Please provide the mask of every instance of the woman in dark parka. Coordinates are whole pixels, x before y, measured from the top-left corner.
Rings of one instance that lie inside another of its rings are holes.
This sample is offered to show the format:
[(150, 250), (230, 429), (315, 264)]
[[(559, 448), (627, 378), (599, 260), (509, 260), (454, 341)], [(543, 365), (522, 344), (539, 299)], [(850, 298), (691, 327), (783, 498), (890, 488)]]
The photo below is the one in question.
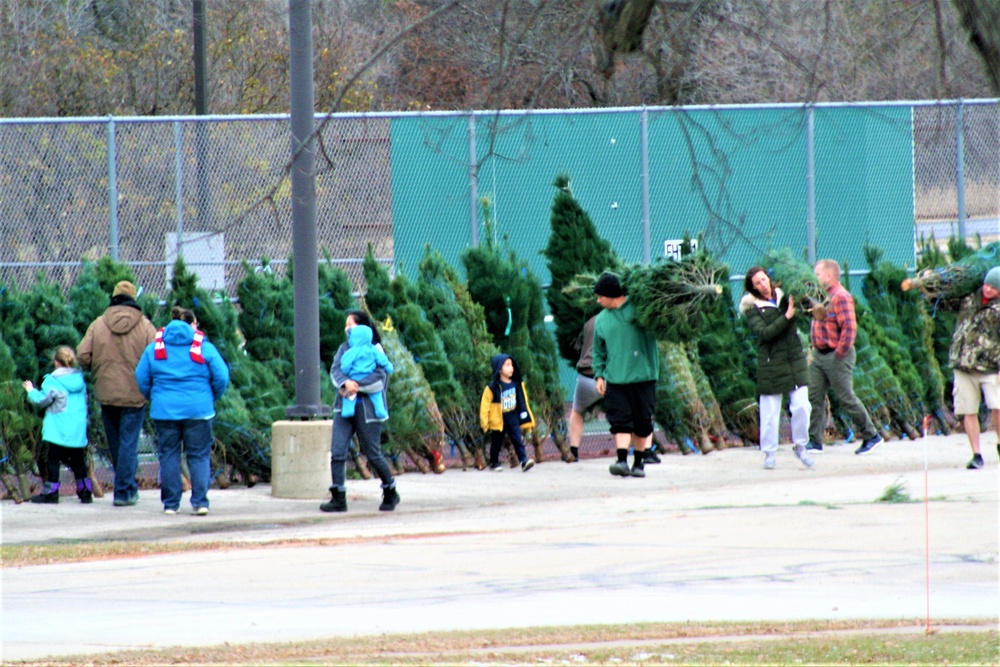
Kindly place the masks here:
[(760, 449), (765, 454), (764, 469), (774, 469), (779, 438), (779, 426), (783, 395), (788, 393), (792, 436), (795, 454), (804, 465), (812, 466), (813, 462), (806, 448), (811, 408), (808, 396), (808, 369), (806, 355), (794, 322), (796, 308), (792, 296), (783, 297), (781, 290), (775, 287), (765, 269), (757, 265), (747, 271), (744, 285), (746, 292), (740, 302), (740, 312), (746, 317), (749, 330), (756, 337), (758, 346), (758, 384), (760, 419)]

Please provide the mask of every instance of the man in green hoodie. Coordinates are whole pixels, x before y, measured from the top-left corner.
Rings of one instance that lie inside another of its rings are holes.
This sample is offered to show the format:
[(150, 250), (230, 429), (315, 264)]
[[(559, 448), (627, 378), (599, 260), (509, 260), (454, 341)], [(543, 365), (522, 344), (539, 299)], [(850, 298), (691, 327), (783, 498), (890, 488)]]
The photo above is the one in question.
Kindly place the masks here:
[[(644, 453), (652, 437), (656, 382), (659, 375), (659, 355), (655, 339), (635, 322), (636, 311), (625, 293), (617, 275), (606, 271), (598, 279), (594, 288), (597, 300), (603, 309), (596, 319), (594, 328), (593, 367), (597, 391), (604, 396), (605, 412), (617, 448), (617, 461), (610, 466), (610, 474), (625, 477), (644, 477)], [(626, 460), (630, 444), (634, 452), (634, 462), (631, 470)]]

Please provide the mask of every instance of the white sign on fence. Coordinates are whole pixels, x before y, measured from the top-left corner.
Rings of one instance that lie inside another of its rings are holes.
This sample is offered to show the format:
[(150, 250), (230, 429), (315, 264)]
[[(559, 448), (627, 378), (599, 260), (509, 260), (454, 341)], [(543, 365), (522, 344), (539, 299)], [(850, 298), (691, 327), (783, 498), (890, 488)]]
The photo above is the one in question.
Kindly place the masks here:
[[(665, 240), (663, 243), (665, 257), (679, 261), (681, 258), (681, 250), (683, 243), (683, 239), (676, 239), (674, 240)], [(698, 246), (698, 240), (693, 238), (689, 240), (690, 246), (692, 252), (696, 251)]]
[[(225, 253), (224, 234), (220, 232), (192, 232), (183, 234), (181, 254), (189, 270), (198, 277), (198, 286), (207, 290), (225, 290)], [(173, 275), (173, 265), (177, 258), (177, 233), (166, 233), (165, 245), (166, 273), (166, 288), (170, 288)]]

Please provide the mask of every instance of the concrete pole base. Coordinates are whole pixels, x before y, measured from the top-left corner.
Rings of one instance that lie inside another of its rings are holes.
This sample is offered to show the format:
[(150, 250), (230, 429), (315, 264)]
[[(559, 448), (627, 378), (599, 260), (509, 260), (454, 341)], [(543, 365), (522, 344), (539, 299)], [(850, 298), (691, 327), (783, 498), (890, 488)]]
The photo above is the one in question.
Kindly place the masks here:
[(272, 496), (280, 498), (305, 499), (323, 499), (329, 495), (332, 424), (331, 420), (311, 421), (277, 421), (272, 424), (272, 469), (271, 478)]

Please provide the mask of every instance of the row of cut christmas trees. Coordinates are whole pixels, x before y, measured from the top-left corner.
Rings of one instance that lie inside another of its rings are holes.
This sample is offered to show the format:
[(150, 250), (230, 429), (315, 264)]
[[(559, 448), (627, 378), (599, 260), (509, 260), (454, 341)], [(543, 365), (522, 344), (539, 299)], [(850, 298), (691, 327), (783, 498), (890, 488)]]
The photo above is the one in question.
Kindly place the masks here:
[[(478, 398), (490, 375), (490, 358), (501, 349), (519, 359), (540, 426), (530, 435), (540, 461), (542, 442), (549, 434), (567, 459), (564, 399), (558, 379), (558, 353), (572, 365), (577, 361), (575, 342), (584, 322), (597, 311), (592, 292), (593, 278), (605, 269), (621, 272), (642, 323), (660, 339), (662, 362), (655, 417), (665, 439), (687, 453), (758, 441), (754, 344), (734, 308), (727, 268), (704, 250), (644, 267), (624, 265), (570, 192), (568, 177), (559, 176), (551, 213), (551, 234), (544, 252), (553, 281), (547, 291), (507, 242), (497, 241), (488, 202), (484, 200), (487, 242), (460, 255), (467, 281), (434, 250), (428, 247), (413, 283), (400, 273), (394, 277), (368, 253), (363, 265), (367, 291), (359, 305), (350, 279), (327, 258), (319, 267), (321, 358), (326, 365), (344, 338), (343, 323), (347, 312), (364, 305), (383, 326), (382, 340), (397, 369), (390, 383), (390, 419), (385, 430), (386, 448), (398, 472), (407, 458), (421, 471), (443, 471), (441, 452), (447, 444), (461, 452), (463, 466), (482, 466), (483, 437), (478, 426)], [(947, 258), (928, 242), (914, 284), (935, 300), (931, 308), (918, 291), (900, 289), (908, 271), (882, 260), (878, 248), (866, 247), (869, 269), (859, 297), (855, 390), (885, 434), (915, 437), (923, 415), (933, 415), (940, 430), (948, 431), (957, 425), (947, 403), (947, 350), (954, 318), (943, 306), (975, 288), (987, 269), (998, 263), (993, 244), (975, 252), (963, 243), (951, 241)], [(232, 385), (217, 406), (215, 459), (220, 485), (237, 476), (247, 483), (270, 475), (269, 428), (294, 401), (293, 268), (280, 278), (270, 271), (266, 258), (261, 269), (248, 266), (236, 289), (240, 307), (201, 288), (181, 260), (175, 267), (170, 291), (161, 296), (142, 293), (138, 302), (156, 326), (162, 326), (176, 302), (195, 310), (201, 326), (231, 366)], [(129, 266), (106, 259), (87, 264), (65, 297), (59, 286), (40, 280), (23, 293), (13, 285), (0, 285), (0, 439), (5, 447), (0, 480), (13, 496), (26, 495), (29, 475), (44, 465), (39, 418), (25, 402), (18, 379), (37, 379), (49, 369), (52, 349), (63, 344), (75, 346), (91, 321), (103, 313), (112, 286), (121, 279), (134, 279)], [(785, 250), (761, 259), (788, 293), (823, 301), (810, 267)], [(848, 436), (847, 419), (835, 401), (830, 405), (830, 423), (840, 436)], [(105, 444), (97, 405), (92, 403), (91, 447)], [(544, 323), (544, 298), (555, 321), (555, 339)], [(333, 387), (322, 373), (323, 401), (333, 403)], [(359, 473), (368, 471), (358, 452), (354, 452)]]

